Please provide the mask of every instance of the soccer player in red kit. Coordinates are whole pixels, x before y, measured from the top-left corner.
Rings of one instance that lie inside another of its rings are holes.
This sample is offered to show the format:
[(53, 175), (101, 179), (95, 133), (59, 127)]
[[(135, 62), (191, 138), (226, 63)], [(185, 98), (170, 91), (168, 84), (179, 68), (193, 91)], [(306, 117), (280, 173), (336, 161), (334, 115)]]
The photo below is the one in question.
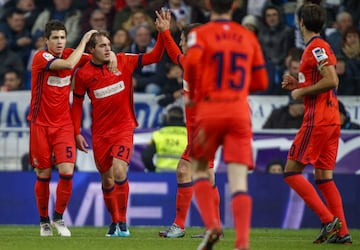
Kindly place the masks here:
[(164, 50), (162, 35), (171, 35), (165, 31), (170, 27), (161, 26), (156, 44), (151, 52), (143, 54), (130, 54), (120, 53), (116, 55), (118, 64), (118, 72), (112, 73), (104, 66), (108, 62), (111, 49), (111, 42), (107, 33), (100, 31), (92, 36), (87, 47), (92, 57), (91, 61), (78, 70), (75, 76), (75, 87), (73, 94), (72, 116), (74, 122), (77, 146), (80, 150), (87, 152), (87, 143), (80, 133), (80, 129), (82, 114), (82, 105), (86, 92), (91, 100), (92, 132), (92, 139), (95, 163), (102, 179), (102, 187), (104, 202), (111, 216), (112, 222), (105, 236), (112, 237), (129, 237), (130, 233), (126, 221), (126, 215), (129, 191), (129, 184), (127, 178), (127, 172), (133, 148), (133, 134), (137, 123), (133, 108), (133, 96), (132, 75), (136, 67), (140, 67), (160, 61)]
[(213, 199), (208, 199), (212, 194), (212, 187), (207, 169), (208, 161), (213, 158), (218, 146), (222, 145), (223, 157), (227, 165), (229, 186), (232, 197), (231, 203), (236, 234), (235, 249), (249, 249), (249, 240), (252, 205), (252, 199), (248, 193), (247, 180), (247, 171), (253, 169), (251, 117), (248, 96), (250, 92), (267, 90), (268, 80), (263, 54), (256, 36), (250, 31), (231, 20), (232, 7), (234, 6), (234, 0), (211, 0), (207, 2), (211, 10), (210, 22), (194, 29), (189, 33), (187, 41), (188, 49), (185, 59), (184, 74), (189, 83), (189, 98), (185, 105), (193, 105), (195, 110), (195, 126), (193, 142), (191, 148), (193, 184), (194, 192), (203, 222), (207, 231), (205, 236), (198, 249), (212, 249), (213, 244), (217, 242), (221, 234), (221, 226), (216, 217)]
[[(194, 113), (192, 107), (185, 107), (187, 133), (188, 139), (188, 143), (178, 163), (176, 171), (177, 180), (176, 209), (176, 214), (172, 225), (165, 230), (159, 232), (159, 237), (174, 238), (185, 237), (185, 222), (193, 194), (192, 180), (191, 173), (190, 152), (192, 137), (191, 137), (194, 125)], [(179, 48), (174, 41), (171, 36), (164, 37), (164, 44), (169, 56), (173, 62), (183, 67), (184, 62), (184, 54), (186, 54), (187, 49), (186, 38), (191, 29), (200, 25), (201, 24), (192, 24), (185, 26), (181, 34), (180, 44), (183, 54), (181, 52)], [(220, 201), (220, 197), (217, 186), (215, 184), (214, 165), (214, 161), (210, 160), (208, 169), (211, 182), (213, 186), (214, 200), (217, 218), (220, 220), (220, 213), (219, 209)], [(166, 11), (161, 14), (157, 13), (158, 19), (164, 22), (170, 22), (171, 19), (169, 11)], [(183, 78), (183, 92), (184, 96), (188, 96), (189, 92), (187, 80)], [(191, 237), (202, 237), (203, 233), (198, 235), (194, 235)]]
[[(322, 223), (322, 228), (314, 243), (328, 243), (351, 244), (352, 240), (346, 222), (343, 209), (341, 196), (333, 179), (333, 172), (335, 165), (340, 134), (340, 121), (336, 91), (338, 84), (338, 77), (335, 70), (336, 58), (329, 44), (321, 38), (320, 33), (326, 20), (326, 12), (321, 6), (314, 4), (305, 4), (301, 12), (300, 27), (306, 46), (302, 56), (299, 72), (297, 79), (288, 75), (283, 80), (282, 87), (291, 91), (292, 97), (296, 100), (303, 99), (305, 107), (303, 123), (294, 140), (288, 154), (288, 158), (285, 168), (284, 179), (287, 184), (298, 193), (309, 207), (318, 215)], [(301, 175), (304, 168), (307, 164), (312, 164), (315, 170), (315, 183), (323, 196), (326, 204), (322, 200), (311, 183)]]
[(73, 125), (71, 117), (69, 100), (71, 80), (72, 73), (75, 66), (89, 60), (89, 55), (83, 54), (87, 42), (94, 30), (86, 33), (76, 49), (65, 48), (66, 40), (66, 29), (63, 23), (54, 20), (47, 23), (45, 29), (45, 33), (47, 48), (46, 50), (41, 50), (35, 54), (32, 65), (31, 100), (30, 109), (28, 117), (30, 128), (30, 158), (31, 164), (36, 170), (37, 177), (34, 189), (38, 211), (40, 216), (40, 236), (52, 236), (52, 230), (48, 213), (49, 193), (49, 184), (51, 177), (51, 173), (53, 164), (57, 165), (60, 178), (57, 186), (55, 207), (52, 224), (58, 231), (61, 236), (71, 236), (71, 233), (65, 225), (62, 217), (70, 198), (72, 190), (72, 179), (76, 154), (76, 150)]

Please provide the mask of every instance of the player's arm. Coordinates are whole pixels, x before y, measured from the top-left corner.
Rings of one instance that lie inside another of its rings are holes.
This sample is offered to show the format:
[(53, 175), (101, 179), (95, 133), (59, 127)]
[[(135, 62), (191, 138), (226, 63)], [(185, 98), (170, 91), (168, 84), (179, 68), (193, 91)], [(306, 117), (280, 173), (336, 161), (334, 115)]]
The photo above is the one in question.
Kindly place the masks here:
[(57, 70), (72, 69), (77, 65), (81, 58), (85, 49), (86, 45), (86, 44), (89, 40), (92, 34), (98, 32), (95, 30), (90, 30), (83, 36), (78, 46), (77, 47), (71, 54), (68, 58), (64, 59), (56, 59), (49, 65), (49, 69), (53, 70)]
[(184, 79), (188, 79), (189, 95), (186, 105), (191, 106), (194, 99), (195, 89), (195, 85), (199, 80), (199, 70), (198, 68), (200, 64), (201, 66), (201, 61), (203, 52), (201, 48), (199, 47), (195, 46), (190, 48), (189, 48), (185, 57), (184, 62)]
[[(82, 151), (87, 153), (88, 144), (85, 139), (81, 134), (80, 132), (82, 117), (82, 111), (83, 103), (85, 95), (85, 91), (81, 90), (80, 86), (79, 85), (81, 84), (76, 84), (76, 86), (73, 92), (73, 100), (71, 109), (71, 113), (74, 127), (76, 143), (78, 148)], [(77, 73), (75, 76), (75, 82), (79, 83), (81, 81), (80, 80)]]
[(267, 70), (266, 71), (265, 60), (260, 45), (256, 37), (251, 38), (254, 40), (253, 44), (255, 48), (254, 49), (254, 58), (252, 68), (252, 73), (251, 82), (249, 90), (250, 92), (263, 91), (267, 89), (269, 84)]
[(297, 100), (301, 99), (303, 96), (310, 95), (316, 95), (330, 90), (338, 87), (339, 80), (334, 65), (328, 65), (328, 60), (323, 60), (325, 61), (321, 61), (318, 65), (318, 70), (322, 77), (319, 81), (315, 84), (294, 90), (291, 94), (294, 99)]
[(168, 54), (170, 58), (175, 64), (179, 64), (180, 66), (180, 62), (179, 59), (182, 54), (179, 48), (172, 37), (169, 29), (171, 20), (171, 14), (169, 10), (165, 11), (162, 11), (160, 15), (160, 13), (156, 11), (157, 19), (155, 23), (158, 30), (160, 31), (164, 31), (160, 33), (164, 43), (164, 45)]

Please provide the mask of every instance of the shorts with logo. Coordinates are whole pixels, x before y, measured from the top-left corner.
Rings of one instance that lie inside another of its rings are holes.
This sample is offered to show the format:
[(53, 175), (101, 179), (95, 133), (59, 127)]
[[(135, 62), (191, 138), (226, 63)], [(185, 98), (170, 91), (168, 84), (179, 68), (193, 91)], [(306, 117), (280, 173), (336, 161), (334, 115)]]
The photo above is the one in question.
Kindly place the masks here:
[(340, 133), (340, 125), (330, 125), (328, 126), (316, 126), (310, 127), (302, 126), (297, 133), (289, 151), (288, 155), (288, 159), (294, 160), (299, 162), (305, 165), (308, 164), (312, 164), (316, 168), (326, 170), (334, 170), (337, 155)]
[(57, 165), (57, 164), (66, 162), (71, 163), (75, 163), (76, 155), (76, 149), (74, 131), (73, 125), (71, 124), (59, 127), (51, 127), (38, 125), (34, 123), (30, 123), (30, 162), (32, 166), (36, 168), (43, 169), (51, 168), (53, 164)]
[(109, 135), (93, 136), (93, 147), (94, 157), (98, 171), (101, 173), (108, 171), (112, 166), (113, 162), (113, 158), (121, 159), (129, 164), (132, 155), (133, 149), (133, 140), (134, 130), (132, 129)]

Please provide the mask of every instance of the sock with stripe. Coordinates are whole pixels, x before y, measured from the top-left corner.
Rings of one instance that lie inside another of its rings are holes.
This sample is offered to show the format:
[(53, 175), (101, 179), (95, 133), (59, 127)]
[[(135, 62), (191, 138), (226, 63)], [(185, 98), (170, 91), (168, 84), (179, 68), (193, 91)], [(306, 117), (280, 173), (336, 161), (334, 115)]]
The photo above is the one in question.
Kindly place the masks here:
[(122, 222), (126, 222), (126, 216), (128, 203), (129, 189), (129, 184), (127, 178), (122, 181), (115, 181), (115, 186), (118, 204), (118, 209), (121, 223)]
[(317, 179), (316, 184), (323, 196), (326, 202), (328, 208), (334, 215), (335, 216), (339, 218), (342, 224), (342, 226), (338, 233), (338, 235), (343, 236), (349, 234), (349, 232), (346, 221), (343, 208), (341, 195), (338, 190), (335, 183), (332, 179), (328, 180), (318, 180)]
[(284, 181), (302, 198), (305, 202), (319, 217), (322, 223), (327, 223), (333, 220), (334, 216), (329, 210), (323, 202), (313, 185), (299, 173), (284, 173)]
[(194, 191), (194, 195), (195, 195), (199, 211), (206, 229), (208, 230), (211, 229), (216, 228), (220, 229), (221, 228), (215, 214), (215, 206), (213, 198), (212, 186), (209, 179), (199, 179), (195, 181), (193, 185)]
[(235, 248), (240, 249), (249, 249), (250, 228), (251, 226), (252, 203), (252, 199), (250, 195), (246, 193), (242, 192), (237, 193), (233, 194), (231, 202), (234, 221), (234, 225), (236, 234), (235, 244)]
[(43, 178), (37, 177), (34, 187), (34, 191), (36, 200), (37, 207), (39, 215), (42, 219), (42, 222), (44, 222), (48, 219), (45, 218), (49, 218), (48, 212), (48, 208), (50, 191), (49, 185), (50, 181), (50, 178)]
[(67, 206), (71, 196), (72, 190), (72, 180), (73, 174), (69, 175), (61, 174), (59, 176), (59, 181), (57, 187), (56, 193), (55, 212), (60, 213), (58, 214), (63, 214)]
[(191, 201), (193, 193), (193, 189), (192, 182), (188, 182), (190, 183), (184, 183), (178, 184), (177, 192), (176, 197), (176, 216), (174, 222), (177, 225), (181, 228), (184, 229), (187, 215)]
[(109, 188), (105, 188), (103, 187), (102, 189), (104, 201), (106, 207), (111, 216), (112, 222), (114, 222), (116, 223), (120, 221), (119, 214), (117, 197), (115, 189), (115, 186), (113, 186)]

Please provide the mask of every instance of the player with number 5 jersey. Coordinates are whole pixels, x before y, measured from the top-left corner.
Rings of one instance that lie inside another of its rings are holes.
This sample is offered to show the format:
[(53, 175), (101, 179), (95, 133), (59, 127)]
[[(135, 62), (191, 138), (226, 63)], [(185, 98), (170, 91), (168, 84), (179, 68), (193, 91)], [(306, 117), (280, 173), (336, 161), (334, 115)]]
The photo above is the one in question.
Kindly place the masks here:
[(212, 159), (218, 147), (222, 144), (223, 158), (227, 165), (229, 188), (232, 196), (231, 203), (236, 234), (235, 249), (249, 249), (249, 243), (252, 205), (252, 201), (247, 189), (247, 173), (249, 169), (253, 169), (251, 112), (248, 101), (248, 94), (255, 91), (265, 91), (268, 86), (268, 79), (263, 54), (256, 36), (250, 31), (231, 20), (232, 7), (234, 6), (234, 0), (208, 0), (207, 2), (211, 11), (210, 22), (194, 29), (189, 33), (187, 41), (188, 49), (185, 59), (184, 78), (188, 79), (190, 93), (185, 105), (194, 106), (195, 111), (195, 128), (191, 152), (194, 182), (193, 187), (199, 210), (207, 232), (198, 249), (212, 249), (212, 245), (218, 240), (221, 234), (221, 226), (215, 215), (214, 203), (209, 198), (212, 189), (207, 170), (208, 161)]

